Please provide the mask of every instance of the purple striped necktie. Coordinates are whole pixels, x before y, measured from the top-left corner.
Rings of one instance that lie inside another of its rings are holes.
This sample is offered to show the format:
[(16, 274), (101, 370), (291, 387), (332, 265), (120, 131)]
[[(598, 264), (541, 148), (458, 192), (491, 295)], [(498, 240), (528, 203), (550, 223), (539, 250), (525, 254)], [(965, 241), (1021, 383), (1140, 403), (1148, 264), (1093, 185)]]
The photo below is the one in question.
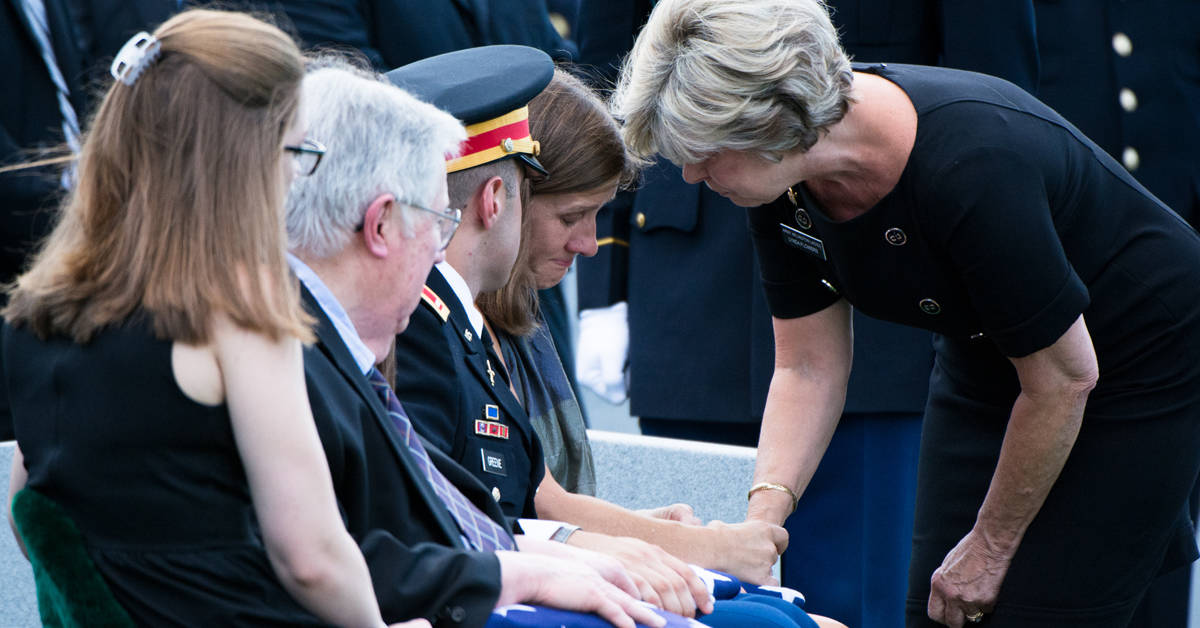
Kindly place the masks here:
[(366, 374), (372, 386), (383, 402), (398, 433), (408, 448), (421, 471), (455, 519), (462, 533), (475, 549), (483, 551), (510, 550), (516, 549), (514, 541), (509, 533), (486, 515), (473, 504), (436, 469), (393, 390), (384, 377), (377, 369), (373, 368)]

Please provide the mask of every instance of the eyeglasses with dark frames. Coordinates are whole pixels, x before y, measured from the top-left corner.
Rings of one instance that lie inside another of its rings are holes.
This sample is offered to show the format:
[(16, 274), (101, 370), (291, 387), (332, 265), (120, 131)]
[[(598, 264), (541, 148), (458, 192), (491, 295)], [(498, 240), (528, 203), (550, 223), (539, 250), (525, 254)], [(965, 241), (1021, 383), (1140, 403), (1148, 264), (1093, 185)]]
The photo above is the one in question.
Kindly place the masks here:
[(291, 154), (295, 171), (298, 176), (308, 176), (313, 174), (319, 165), (326, 151), (326, 147), (318, 141), (311, 139), (306, 139), (299, 145), (286, 145), (282, 148)]

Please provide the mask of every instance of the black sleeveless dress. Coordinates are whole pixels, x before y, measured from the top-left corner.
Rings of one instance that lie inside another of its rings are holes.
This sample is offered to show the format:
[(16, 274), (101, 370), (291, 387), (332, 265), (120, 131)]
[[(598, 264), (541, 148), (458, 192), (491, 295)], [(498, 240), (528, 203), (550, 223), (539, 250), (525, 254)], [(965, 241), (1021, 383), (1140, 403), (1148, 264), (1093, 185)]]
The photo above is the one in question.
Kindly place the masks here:
[(815, 312), (843, 297), (869, 316), (934, 331), (936, 358), (923, 428), (907, 614), (909, 626), (935, 626), (925, 615), (931, 576), (947, 554), (971, 529), (991, 481), (1019, 384), (1010, 359), (1051, 346), (1082, 313), (1099, 363), (1099, 382), (1088, 398), (1080, 434), (1062, 472), (1018, 548), (988, 626), (1124, 626), (1153, 577), (1191, 562), (1198, 555), (1186, 506), (1200, 468), (1200, 236), (1078, 130), (1016, 86), (996, 78), (949, 69), (887, 64), (855, 69), (880, 75), (904, 89), (919, 116), (914, 147), (898, 184), (873, 209), (851, 220), (835, 223), (798, 184), (795, 203), (786, 197), (748, 212), (768, 302), (775, 317), (792, 318)]
[(284, 590), (271, 568), (258, 532), (246, 478), (234, 441), (227, 407), (196, 404), (177, 387), (171, 363), (172, 342), (155, 339), (148, 324), (142, 320), (107, 329), (84, 346), (65, 339), (39, 340), (24, 328), (4, 327), (3, 350), (4, 382), (17, 437), (29, 475), (27, 485), (56, 501), (73, 518), (86, 540), (88, 551), (119, 602), (139, 624), (158, 626), (322, 626)]

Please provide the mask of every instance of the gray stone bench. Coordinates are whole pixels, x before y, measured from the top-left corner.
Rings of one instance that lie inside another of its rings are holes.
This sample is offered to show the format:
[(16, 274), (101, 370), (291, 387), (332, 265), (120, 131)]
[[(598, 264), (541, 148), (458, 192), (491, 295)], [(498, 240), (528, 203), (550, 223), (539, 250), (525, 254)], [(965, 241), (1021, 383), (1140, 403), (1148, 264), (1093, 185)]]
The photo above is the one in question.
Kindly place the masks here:
[[(737, 524), (745, 519), (747, 508), (746, 491), (752, 482), (756, 452), (753, 448), (588, 429), (596, 469), (597, 497), (631, 509), (653, 508), (679, 502), (691, 505), (696, 516), (706, 523), (714, 519)], [(779, 561), (772, 571), (779, 578)]]
[(41, 625), (37, 609), (36, 592), (32, 573), (29, 563), (21, 553), (13, 537), (8, 521), (9, 488), (10, 472), (15, 445), (13, 441), (0, 442), (0, 495), (3, 506), (3, 526), (0, 530), (0, 626), (7, 628), (33, 628)]
[(691, 504), (696, 515), (706, 522), (716, 519), (731, 523), (744, 521), (747, 504), (745, 493), (752, 482), (756, 450), (751, 448), (595, 430), (588, 430), (595, 461), (598, 497), (632, 509), (652, 508), (679, 502)]

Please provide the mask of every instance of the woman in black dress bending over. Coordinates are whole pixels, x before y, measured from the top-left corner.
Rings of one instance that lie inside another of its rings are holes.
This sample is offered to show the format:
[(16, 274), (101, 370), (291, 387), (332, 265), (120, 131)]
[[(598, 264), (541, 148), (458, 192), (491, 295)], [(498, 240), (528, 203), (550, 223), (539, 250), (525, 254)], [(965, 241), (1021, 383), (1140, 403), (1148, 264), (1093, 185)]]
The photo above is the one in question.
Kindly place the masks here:
[(1197, 556), (1185, 505), (1200, 464), (1200, 236), (1055, 112), (1011, 84), (985, 75), (929, 67), (885, 65), (851, 67), (821, 4), (815, 0), (664, 0), (658, 3), (629, 58), (613, 101), (630, 149), (640, 154), (660, 153), (683, 166), (684, 179), (703, 182), (748, 210), (775, 330), (776, 364), (765, 413), (748, 517), (780, 523), (790, 514), (820, 459), (840, 415), (851, 358), (850, 304), (873, 316), (933, 330), (937, 355), (923, 431), (907, 614), (908, 625), (983, 623), (994, 626), (1124, 626), (1155, 575), (1186, 565)]
[(12, 492), (27, 485), (58, 503), (81, 529), (90, 555), (120, 604), (140, 625), (383, 625), (364, 560), (339, 518), (328, 470), (306, 400), (300, 346), (312, 336), (286, 265), (282, 202), (290, 178), (316, 168), (321, 147), (306, 139), (299, 92), (304, 67), (296, 45), (278, 29), (242, 14), (191, 10), (174, 17), (150, 35), (141, 32), (117, 56), (110, 85), (88, 134), (77, 167), (77, 185), (62, 207), (58, 223), (27, 272), (19, 278), (4, 312), (3, 382), (17, 437)]

